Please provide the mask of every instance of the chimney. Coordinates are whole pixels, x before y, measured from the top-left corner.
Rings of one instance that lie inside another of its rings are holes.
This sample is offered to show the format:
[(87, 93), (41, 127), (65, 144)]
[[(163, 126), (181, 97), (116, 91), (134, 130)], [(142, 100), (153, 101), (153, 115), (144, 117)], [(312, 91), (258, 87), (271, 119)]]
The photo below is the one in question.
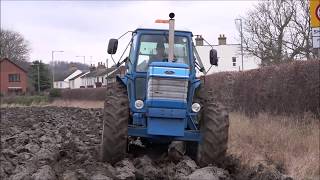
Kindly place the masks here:
[(69, 68), (71, 68), (75, 66), (71, 61), (69, 64)]
[(202, 35), (196, 35), (195, 42), (196, 40), (196, 46), (203, 46), (203, 40)]
[(97, 70), (98, 69), (104, 69), (105, 67), (105, 66), (102, 62), (98, 62)]
[(95, 70), (96, 69), (94, 65), (95, 64), (91, 64), (90, 69), (89, 67), (90, 72)]
[(71, 62), (69, 65), (69, 69), (68, 67), (69, 71), (72, 71), (78, 68), (76, 67), (75, 63)]
[(218, 38), (218, 45), (226, 45), (226, 38), (224, 34), (221, 35), (221, 33)]

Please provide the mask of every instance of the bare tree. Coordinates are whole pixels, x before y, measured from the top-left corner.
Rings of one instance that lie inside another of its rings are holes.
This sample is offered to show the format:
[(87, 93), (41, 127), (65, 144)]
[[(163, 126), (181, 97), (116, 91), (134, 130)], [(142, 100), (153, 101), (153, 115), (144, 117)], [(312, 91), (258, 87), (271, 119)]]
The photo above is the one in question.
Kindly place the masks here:
[(293, 59), (296, 58), (305, 58), (309, 60), (314, 58), (314, 55), (312, 51), (312, 38), (311, 40), (312, 35), (311, 34), (310, 23), (309, 6), (308, 1), (301, 0), (299, 1), (294, 1), (295, 5), (294, 14), (292, 21), (289, 25), (289, 32), (290, 38), (287, 44), (290, 45), (286, 47), (293, 52), (289, 58)]
[(259, 58), (262, 66), (273, 64), (277, 64), (294, 60), (301, 56), (309, 58), (310, 56), (310, 34), (309, 27), (310, 29), (309, 18), (308, 3), (303, 0), (270, 0), (266, 1), (263, 1), (256, 5), (254, 9), (248, 12), (244, 18), (243, 33), (243, 38), (244, 48), (246, 52)]
[(10, 60), (17, 61), (27, 61), (29, 58), (29, 51), (30, 53), (29, 43), (25, 40), (23, 36), (17, 32), (1, 29), (0, 32), (0, 58), (9, 58)]

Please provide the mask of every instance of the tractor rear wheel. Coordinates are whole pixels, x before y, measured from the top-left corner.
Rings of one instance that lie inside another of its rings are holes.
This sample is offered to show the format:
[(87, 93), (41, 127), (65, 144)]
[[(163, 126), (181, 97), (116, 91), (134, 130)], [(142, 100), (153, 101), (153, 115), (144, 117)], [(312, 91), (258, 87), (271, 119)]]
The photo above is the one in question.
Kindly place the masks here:
[(215, 164), (219, 165), (224, 158), (227, 150), (228, 136), (229, 123), (229, 119), (227, 111), (223, 108), (212, 102), (206, 102), (202, 111), (200, 122), (200, 129), (202, 136), (202, 140), (200, 144), (199, 142), (197, 153), (197, 160), (200, 166), (205, 166), (209, 164), (215, 163)]
[(124, 158), (126, 153), (127, 147), (127, 137), (129, 114), (129, 103), (125, 87), (119, 82), (116, 82), (108, 87), (105, 101), (104, 105), (103, 122), (103, 127), (101, 149), (101, 160), (106, 161), (113, 164), (120, 160)]

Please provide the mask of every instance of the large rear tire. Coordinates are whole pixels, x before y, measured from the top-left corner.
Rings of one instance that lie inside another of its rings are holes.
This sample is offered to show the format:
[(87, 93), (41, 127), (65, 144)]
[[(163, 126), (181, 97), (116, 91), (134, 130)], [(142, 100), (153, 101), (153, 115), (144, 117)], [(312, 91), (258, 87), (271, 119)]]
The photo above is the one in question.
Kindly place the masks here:
[(106, 161), (113, 164), (124, 158), (126, 154), (127, 146), (127, 137), (129, 114), (129, 104), (127, 95), (125, 87), (118, 82), (116, 82), (111, 84), (107, 90), (106, 99), (104, 104), (103, 125), (102, 139), (101, 148), (101, 160)]
[(200, 129), (202, 136), (202, 140), (200, 144), (199, 142), (198, 149), (197, 160), (200, 166), (206, 166), (213, 163), (219, 165), (224, 159), (226, 154), (228, 141), (229, 121), (229, 117), (227, 111), (223, 108), (214, 103), (210, 102), (206, 102), (203, 109), (200, 122)]

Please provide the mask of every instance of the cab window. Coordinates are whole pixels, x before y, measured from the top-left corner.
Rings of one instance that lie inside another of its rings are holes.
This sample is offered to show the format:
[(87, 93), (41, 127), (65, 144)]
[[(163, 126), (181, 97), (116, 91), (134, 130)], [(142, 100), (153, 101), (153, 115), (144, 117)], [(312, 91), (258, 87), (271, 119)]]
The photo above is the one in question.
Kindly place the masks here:
[[(148, 66), (153, 62), (167, 62), (168, 60), (168, 35), (142, 35), (140, 41), (140, 48), (139, 48), (137, 64), (136, 70), (140, 72), (144, 72), (147, 71)], [(176, 63), (183, 63), (189, 65), (188, 42), (188, 41), (187, 37), (179, 36), (175, 36), (174, 51), (174, 58), (173, 62)]]

